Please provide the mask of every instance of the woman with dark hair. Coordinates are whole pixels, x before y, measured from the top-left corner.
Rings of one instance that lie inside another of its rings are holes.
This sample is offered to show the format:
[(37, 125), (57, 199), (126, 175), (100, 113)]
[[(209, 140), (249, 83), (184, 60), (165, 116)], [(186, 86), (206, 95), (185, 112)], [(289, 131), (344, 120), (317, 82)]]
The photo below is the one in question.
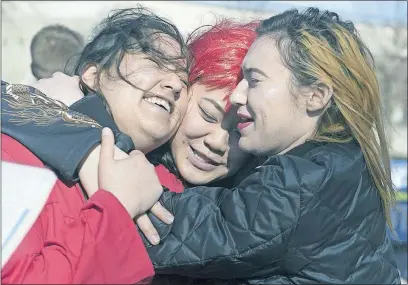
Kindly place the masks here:
[[(99, 122), (69, 110), (60, 102), (53, 102), (34, 88), (2, 82), (2, 101), (10, 108), (2, 110), (13, 122), (27, 127), (26, 123), (41, 126), (49, 126), (53, 121), (53, 115), (58, 114), (63, 125), (81, 136), (79, 145), (66, 155), (75, 162), (75, 155), (86, 155), (101, 140), (94, 137), (101, 135), (101, 124), (113, 115), (115, 122), (110, 124), (122, 146), (128, 151), (133, 149), (133, 144), (146, 153), (164, 143), (173, 135), (186, 111), (188, 99), (186, 90), (187, 60), (184, 41), (174, 25), (142, 8), (120, 10), (104, 21), (95, 38), (86, 47), (77, 69), (84, 73), (83, 79), (92, 92), (85, 100), (100, 118)], [(140, 236), (134, 228), (133, 218), (144, 213), (156, 203), (163, 191), (153, 167), (139, 151), (133, 151), (130, 157), (120, 161), (114, 161), (110, 143), (114, 143), (108, 128), (106, 134), (102, 133), (102, 145), (108, 144), (108, 151), (100, 154), (101, 161), (106, 162), (95, 171), (98, 178), (98, 188), (85, 193), (79, 183), (68, 184), (58, 180), (38, 218), (17, 249), (2, 269), (2, 283), (81, 283), (133, 284), (153, 275), (153, 269)], [(35, 155), (34, 148), (26, 148), (6, 132), (7, 126), (2, 124), (2, 160), (39, 167), (46, 167)], [(46, 141), (48, 146), (62, 138), (62, 143), (73, 142), (78, 138), (53, 130), (53, 137)], [(126, 174), (138, 166), (148, 170), (143, 177)], [(145, 185), (153, 180), (157, 187), (147, 192), (143, 190)], [(40, 129), (36, 134), (29, 137), (35, 141), (43, 137)], [(86, 148), (78, 147), (86, 141)]]

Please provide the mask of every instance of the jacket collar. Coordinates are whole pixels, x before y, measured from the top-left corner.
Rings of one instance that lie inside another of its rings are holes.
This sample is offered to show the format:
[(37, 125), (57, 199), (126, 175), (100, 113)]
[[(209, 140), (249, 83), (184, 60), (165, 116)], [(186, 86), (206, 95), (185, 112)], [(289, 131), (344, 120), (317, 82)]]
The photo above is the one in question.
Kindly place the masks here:
[(289, 155), (301, 157), (303, 156), (311, 150), (315, 148), (324, 144), (325, 144), (324, 142), (308, 141), (306, 141), (306, 142), (290, 150), (286, 153), (284, 154)]
[(82, 99), (76, 102), (69, 107), (72, 110), (78, 112), (87, 116), (91, 118), (96, 121), (104, 127), (108, 127), (114, 130), (119, 130), (113, 119), (110, 113), (109, 113), (103, 100), (100, 96), (94, 93), (90, 93), (82, 98)]

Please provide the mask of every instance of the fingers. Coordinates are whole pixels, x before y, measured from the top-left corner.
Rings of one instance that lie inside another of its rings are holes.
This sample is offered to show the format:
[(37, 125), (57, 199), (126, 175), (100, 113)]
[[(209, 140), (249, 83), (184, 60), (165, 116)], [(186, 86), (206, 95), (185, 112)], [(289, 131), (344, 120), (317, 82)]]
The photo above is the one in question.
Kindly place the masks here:
[(161, 202), (157, 202), (151, 209), (150, 212), (156, 216), (156, 217), (162, 221), (167, 224), (169, 224), (173, 223), (174, 220), (174, 216), (164, 207), (159, 203)]
[(114, 136), (112, 130), (108, 128), (103, 128), (102, 133), (102, 138), (100, 154), (100, 162), (104, 162), (113, 160), (114, 156)]
[(143, 233), (149, 241), (151, 244), (155, 245), (159, 244), (160, 240), (160, 238), (155, 228), (147, 215), (148, 214), (144, 214), (137, 218), (136, 222), (139, 228)]
[[(136, 221), (137, 224), (139, 228), (143, 233), (149, 241), (151, 244), (155, 245), (159, 244), (160, 240), (158, 233), (147, 214), (142, 214)], [(150, 212), (156, 216), (156, 217), (162, 221), (167, 224), (171, 224), (174, 220), (174, 216), (165, 208), (158, 202), (151, 208)]]

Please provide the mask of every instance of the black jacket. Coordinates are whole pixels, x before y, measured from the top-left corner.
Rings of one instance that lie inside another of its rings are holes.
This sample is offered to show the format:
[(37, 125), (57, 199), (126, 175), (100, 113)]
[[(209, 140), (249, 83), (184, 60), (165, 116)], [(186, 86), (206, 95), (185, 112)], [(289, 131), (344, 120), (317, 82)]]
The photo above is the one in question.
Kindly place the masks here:
[(182, 194), (167, 193), (162, 202), (175, 214), (175, 220), (171, 228), (155, 220), (155, 226), (161, 225), (161, 235), (165, 236), (164, 243), (147, 249), (158, 273), (172, 273), (203, 278), (212, 277), (224, 279), (233, 277), (247, 279), (251, 284), (334, 283), (365, 283), (396, 284), (400, 282), (393, 251), (386, 233), (386, 225), (379, 198), (367, 169), (358, 143), (340, 144), (320, 144), (307, 143), (284, 155), (271, 157), (258, 169), (234, 189), (197, 187), (188, 189)]
[[(202, 186), (191, 188), (180, 194), (165, 192), (162, 197), (162, 203), (175, 214), (175, 222), (170, 226), (165, 225), (152, 216), (151, 217), (162, 238), (160, 245), (147, 247), (157, 274), (175, 274), (197, 278), (236, 279), (233, 283), (243, 282), (252, 284), (357, 283), (400, 284), (400, 280), (394, 254), (386, 232), (386, 224), (379, 197), (367, 168), (359, 145), (355, 142), (345, 144), (308, 142), (283, 155), (269, 157), (263, 165), (253, 171), (236, 187), (232, 189)], [(46, 148), (46, 140), (41, 144), (26, 137), (10, 118), (2, 112), (2, 124), (11, 136), (19, 134), (17, 139), (31, 149)], [(60, 142), (59, 152), (41, 159), (58, 171), (58, 165), (74, 147), (68, 143)], [(57, 119), (48, 128), (51, 136), (53, 128), (71, 130)], [(28, 123), (23, 130), (31, 129), (30, 134), (42, 126)], [(10, 111), (9, 102), (4, 102), (2, 94), (2, 110)], [(83, 141), (78, 137), (77, 143)]]

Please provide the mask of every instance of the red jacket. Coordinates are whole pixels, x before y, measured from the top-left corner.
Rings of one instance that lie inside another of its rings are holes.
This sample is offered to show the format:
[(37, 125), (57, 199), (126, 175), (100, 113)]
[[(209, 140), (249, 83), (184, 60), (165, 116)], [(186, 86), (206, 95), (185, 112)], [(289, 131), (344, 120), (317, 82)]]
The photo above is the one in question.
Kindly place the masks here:
[[(104, 190), (98, 190), (89, 200), (85, 201), (81, 188), (77, 185), (70, 188), (58, 180), (53, 189), (40, 215), (28, 233), (2, 270), (2, 283), (78, 283), (83, 284), (87, 283), (134, 284), (144, 279), (154, 275), (154, 269), (141, 239), (130, 216), (115, 196)], [(44, 167), (43, 163), (26, 148), (17, 141), (6, 135), (2, 134), (2, 160), (39, 167)], [(158, 173), (163, 184), (173, 191), (179, 192), (183, 189), (181, 183), (175, 180), (166, 168), (158, 167)]]

